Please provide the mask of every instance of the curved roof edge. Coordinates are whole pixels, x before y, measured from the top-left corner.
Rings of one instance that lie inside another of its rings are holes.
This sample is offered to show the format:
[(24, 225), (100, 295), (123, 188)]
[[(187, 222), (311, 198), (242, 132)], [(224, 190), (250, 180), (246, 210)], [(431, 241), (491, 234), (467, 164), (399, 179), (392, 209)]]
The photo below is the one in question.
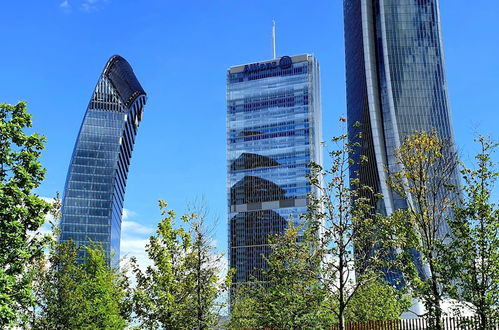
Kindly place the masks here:
[(111, 82), (116, 89), (126, 107), (129, 107), (140, 95), (146, 95), (146, 93), (135, 75), (131, 66), (124, 58), (118, 55), (112, 55), (107, 63), (103, 73)]

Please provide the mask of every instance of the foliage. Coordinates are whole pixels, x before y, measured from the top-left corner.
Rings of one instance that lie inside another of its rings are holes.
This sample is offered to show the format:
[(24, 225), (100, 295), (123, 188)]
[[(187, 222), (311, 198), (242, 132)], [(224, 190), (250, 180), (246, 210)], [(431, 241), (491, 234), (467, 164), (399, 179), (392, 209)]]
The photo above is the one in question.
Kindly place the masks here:
[[(392, 219), (377, 213), (375, 208), (376, 202), (380, 197), (372, 188), (362, 183), (358, 169), (363, 167), (369, 161), (365, 155), (360, 154), (361, 150), (362, 135), (360, 134), (348, 140), (348, 135), (344, 134), (332, 139), (335, 148), (329, 152), (332, 164), (330, 168), (323, 169), (319, 164), (312, 164), (309, 177), (312, 185), (319, 193), (310, 195), (308, 208), (307, 221), (312, 227), (316, 227), (321, 234), (317, 243), (318, 252), (321, 257), (321, 273), (320, 280), (328, 295), (329, 309), (336, 317), (339, 323), (339, 329), (344, 329), (346, 312), (358, 290), (381, 277), (383, 271), (390, 271), (389, 254), (394, 249), (392, 237), (397, 237), (395, 230), (401, 227), (391, 223)], [(353, 156), (358, 154), (357, 161)]]
[(195, 216), (191, 219), (189, 232), (190, 232), (192, 244), (191, 252), (188, 259), (188, 265), (193, 271), (194, 287), (195, 291), (190, 310), (195, 312), (195, 329), (207, 329), (218, 323), (221, 309), (225, 308), (226, 304), (220, 300), (221, 295), (229, 289), (230, 285), (231, 273), (228, 274), (225, 279), (219, 277), (221, 262), (224, 255), (215, 253), (212, 240), (206, 224), (206, 220), (208, 216), (208, 208), (204, 205), (201, 204), (192, 206)]
[(365, 281), (366, 284), (358, 289), (352, 298), (350, 305), (346, 312), (346, 318), (347, 322), (371, 321), (386, 320), (395, 320), (399, 319), (401, 314), (411, 307), (411, 299), (401, 291), (395, 289), (380, 279), (376, 281)]
[[(48, 260), (42, 260), (38, 265), (38, 272), (36, 279), (37, 304), (33, 312), (32, 328), (37, 329), (125, 329), (131, 312), (129, 298), (129, 283), (125, 275), (109, 267), (105, 254), (101, 246), (91, 242), (88, 246), (79, 248), (72, 242), (62, 242), (52, 241)], [(82, 251), (84, 256), (83, 261), (80, 260)]]
[[(449, 143), (439, 138), (436, 133), (419, 132), (407, 137), (395, 154), (397, 168), (390, 173), (388, 184), (397, 195), (405, 199), (407, 208), (396, 211), (392, 216), (399, 226), (406, 226), (407, 230), (404, 234), (398, 257), (401, 261), (400, 268), (404, 276), (404, 280), (411, 290), (412, 294), (423, 302), (427, 310), (427, 315), (430, 320), (438, 320), (433, 326), (437, 329), (441, 329), (442, 308), (441, 304), (443, 297), (442, 288), (449, 285), (449, 280), (443, 273), (443, 265), (442, 261), (446, 250), (445, 245), (451, 238), (446, 219), (452, 216), (451, 207), (457, 195), (450, 187), (457, 184), (454, 179), (456, 174), (457, 158)], [(415, 263), (411, 260), (417, 259)]]
[(462, 165), (461, 173), (463, 180), (463, 196), (461, 201), (454, 206), (454, 217), (449, 219), (449, 223), (454, 237), (444, 264), (448, 266), (449, 276), (457, 281), (451, 292), (452, 297), (473, 304), (475, 311), (480, 317), (481, 329), (488, 329), (492, 320), (499, 316), (497, 309), (499, 305), (499, 209), (497, 204), (493, 202), (494, 185), (499, 175), (496, 168), (497, 164), (492, 160), (492, 156), (499, 144), (480, 136), (477, 140), (482, 150), (475, 157), (477, 164), (477, 169), (472, 169)]
[(314, 246), (316, 234), (311, 229), (300, 234), (301, 227), (295, 227), (290, 223), (284, 234), (270, 237), (269, 242), (272, 247), (272, 252), (266, 260), (268, 268), (263, 271), (265, 282), (254, 282), (241, 285), (235, 293), (231, 319), (229, 323), (229, 328), (267, 328), (284, 329), (317, 328), (326, 327), (333, 323), (331, 316), (324, 307), (325, 293), (322, 289), (318, 280), (320, 273), (320, 259)]
[[(369, 187), (361, 184), (356, 170), (368, 161), (361, 155), (358, 163), (351, 158), (360, 146), (361, 135), (349, 143), (347, 133), (332, 139), (336, 148), (329, 153), (332, 161), (331, 168), (326, 169), (312, 163), (309, 178), (316, 193), (309, 195), (308, 211), (302, 227), (293, 227), (291, 223), (284, 234), (271, 238), (272, 251), (267, 260), (267, 268), (264, 272), (265, 283), (254, 282), (241, 287), (236, 294), (229, 325), (234, 328), (324, 328), (339, 322), (339, 328), (344, 330), (346, 320), (376, 320), (390, 317), (397, 318), (409, 305), (407, 299), (379, 279), (391, 269), (390, 254), (400, 241), (397, 231), (406, 229), (389, 218), (376, 213), (374, 207), (379, 196)], [(380, 306), (372, 308), (372, 301), (378, 301)], [(356, 177), (348, 179), (349, 173), (355, 173)]]
[(247, 285), (232, 289), (233, 291), (231, 297), (233, 301), (229, 320), (225, 326), (228, 329), (258, 329), (264, 327), (260, 325), (261, 320), (260, 307), (260, 296), (262, 296), (263, 287), (251, 288), (248, 283)]
[[(203, 228), (204, 217), (199, 218), (194, 214), (185, 215), (181, 217), (182, 224), (190, 223), (191, 227), (186, 231), (182, 225), (175, 227), (176, 213), (172, 210), (166, 210), (167, 203), (160, 200), (159, 204), (163, 218), (158, 225), (156, 236), (150, 237), (146, 250), (154, 265), (147, 267), (145, 273), (140, 269), (135, 260), (132, 260), (133, 268), (137, 281), (137, 285), (134, 291), (134, 310), (138, 317), (143, 328), (152, 329), (162, 328), (173, 329), (205, 329), (219, 321), (215, 310), (219, 291), (217, 287), (220, 281), (218, 277), (219, 268), (218, 263), (220, 257), (213, 257), (208, 238)], [(224, 283), (223, 288), (230, 284)]]
[[(315, 243), (317, 239), (310, 236), (310, 229), (299, 239), (300, 227), (294, 227), (291, 223), (283, 235), (270, 238), (274, 248), (268, 259), (268, 269), (264, 271), (266, 283), (252, 282), (240, 287), (234, 294), (234, 302), (228, 328), (235, 329), (262, 328), (291, 329), (326, 328), (338, 322), (338, 300), (336, 296), (325, 290), (318, 279), (321, 275)], [(366, 278), (358, 282), (363, 284), (356, 289), (344, 313), (345, 322), (384, 320), (395, 320), (410, 307), (411, 301), (404, 293), (393, 288), (371, 273), (365, 273)]]
[(32, 126), (32, 116), (26, 112), (26, 102), (20, 102), (16, 105), (0, 104), (0, 249), (0, 327), (4, 327), (12, 323), (19, 317), (18, 312), (22, 307), (32, 305), (32, 294), (28, 276), (20, 276), (26, 272), (26, 266), (42, 253), (40, 237), (29, 233), (35, 231), (43, 224), (45, 215), (50, 205), (31, 192), (44, 180), (45, 171), (38, 160), (44, 147), (45, 138), (35, 133), (28, 135), (23, 130)]

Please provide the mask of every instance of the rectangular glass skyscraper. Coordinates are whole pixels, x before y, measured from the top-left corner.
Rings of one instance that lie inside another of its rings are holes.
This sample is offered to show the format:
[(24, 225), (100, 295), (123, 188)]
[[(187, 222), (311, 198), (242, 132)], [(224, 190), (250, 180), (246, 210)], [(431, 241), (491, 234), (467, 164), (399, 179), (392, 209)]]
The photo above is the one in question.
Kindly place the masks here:
[(227, 138), (228, 180), (227, 185), (228, 195), (229, 259), (230, 267), (236, 269), (235, 284), (247, 281), (253, 276), (262, 281), (261, 269), (265, 268), (265, 262), (261, 255), (268, 255), (270, 248), (266, 239), (269, 234), (282, 233), (291, 218), (296, 223), (300, 223), (300, 214), (306, 213), (307, 195), (312, 189), (306, 176), (310, 171), (308, 164), (312, 161), (322, 165), (321, 140), (321, 119), (319, 73), (319, 65), (314, 56), (306, 54), (295, 56), (287, 56), (267, 61), (230, 67), (227, 76)]

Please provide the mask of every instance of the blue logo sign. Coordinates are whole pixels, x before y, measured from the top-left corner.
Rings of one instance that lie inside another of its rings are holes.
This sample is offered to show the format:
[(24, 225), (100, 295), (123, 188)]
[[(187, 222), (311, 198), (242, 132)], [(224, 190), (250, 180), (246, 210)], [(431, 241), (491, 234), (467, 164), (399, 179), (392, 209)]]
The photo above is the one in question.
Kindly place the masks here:
[(291, 67), (292, 65), (292, 59), (288, 56), (282, 56), (279, 62), (279, 67), (282, 69), (287, 69)]
[(269, 70), (274, 69), (278, 67), (282, 69), (287, 69), (291, 67), (292, 65), (292, 59), (288, 56), (284, 56), (279, 60), (278, 64), (277, 61), (268, 62), (264, 63), (257, 63), (249, 64), (244, 66), (244, 73), (249, 73)]
[(255, 72), (273, 69), (276, 68), (277, 68), (277, 62), (273, 61), (275, 62), (260, 63), (256, 63), (247, 65), (245, 65), (244, 69), (244, 73)]

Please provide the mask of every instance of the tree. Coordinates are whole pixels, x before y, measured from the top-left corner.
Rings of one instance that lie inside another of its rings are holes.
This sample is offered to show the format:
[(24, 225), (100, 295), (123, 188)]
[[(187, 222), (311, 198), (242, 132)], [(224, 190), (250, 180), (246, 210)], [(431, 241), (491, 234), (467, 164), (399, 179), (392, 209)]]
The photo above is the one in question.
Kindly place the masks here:
[[(34, 317), (30, 327), (37, 329), (124, 329), (130, 317), (129, 286), (128, 278), (117, 270), (110, 268), (106, 260), (105, 252), (100, 245), (91, 242), (88, 246), (78, 247), (72, 242), (53, 242), (48, 261), (42, 261), (39, 265), (39, 272), (37, 276), (37, 304), (33, 312)], [(77, 261), (80, 248), (86, 250), (84, 262)]]
[(261, 286), (256, 289), (246, 286), (241, 286), (233, 290), (231, 298), (233, 301), (229, 321), (224, 325), (228, 329), (254, 329), (263, 328), (260, 324), (260, 301), (259, 297), (261, 294)]
[(347, 309), (346, 314), (346, 318), (347, 322), (357, 322), (387, 320), (395, 320), (399, 319), (402, 313), (409, 309), (411, 302), (410, 298), (401, 291), (397, 290), (389, 285), (381, 279), (369, 281), (363, 286), (359, 288), (352, 298), (350, 305)]
[[(146, 251), (154, 266), (148, 266), (145, 272), (140, 269), (135, 259), (132, 257), (132, 266), (137, 282), (134, 292), (134, 310), (143, 328), (152, 329), (167, 328), (178, 329), (183, 326), (187, 328), (194, 326), (189, 314), (193, 311), (187, 311), (188, 301), (194, 290), (194, 284), (187, 268), (186, 260), (191, 244), (189, 233), (183, 227), (175, 228), (174, 224), (176, 216), (175, 211), (166, 209), (167, 204), (163, 201), (159, 201), (159, 205), (163, 218), (158, 225), (156, 236), (151, 236), (146, 247)], [(184, 215), (180, 219), (184, 223), (188, 222), (193, 216)]]
[(452, 297), (472, 304), (475, 311), (480, 316), (480, 329), (489, 329), (494, 318), (499, 316), (497, 309), (499, 305), (499, 207), (492, 201), (493, 197), (494, 185), (499, 175), (496, 168), (497, 164), (493, 161), (492, 156), (499, 144), (481, 136), (477, 140), (480, 145), (480, 151), (475, 157), (477, 164), (476, 169), (468, 168), (463, 163), (461, 171), (463, 182), (463, 195), (461, 201), (454, 205), (454, 217), (449, 219), (449, 224), (452, 230), (453, 238), (444, 264), (449, 266), (447, 269), (451, 278), (455, 279), (456, 285), (449, 291)]
[(209, 211), (204, 202), (201, 202), (191, 207), (192, 211), (195, 216), (191, 217), (189, 233), (190, 232), (192, 244), (192, 250), (187, 260), (188, 264), (193, 270), (194, 285), (195, 293), (190, 310), (195, 311), (195, 329), (206, 329), (210, 328), (218, 323), (221, 309), (225, 307), (225, 303), (220, 300), (222, 293), (227, 291), (230, 286), (231, 273), (228, 274), (224, 280), (220, 275), (221, 271), (220, 266), (224, 255), (215, 253), (209, 230), (206, 223)]
[[(385, 273), (391, 271), (394, 266), (390, 258), (395, 248), (401, 244), (403, 237), (397, 233), (405, 230), (406, 226), (376, 212), (375, 205), (380, 196), (369, 187), (360, 183), (358, 168), (368, 161), (366, 157), (360, 155), (358, 163), (352, 157), (360, 147), (361, 135), (356, 136), (353, 142), (348, 142), (347, 133), (332, 139), (336, 148), (329, 153), (332, 161), (331, 168), (325, 169), (312, 162), (309, 179), (316, 193), (309, 195), (308, 211), (300, 227), (294, 227), (290, 223), (284, 234), (268, 238), (273, 249), (266, 259), (268, 265), (263, 271), (265, 282), (250, 282), (236, 290), (229, 328), (325, 328), (339, 322), (339, 329), (345, 329), (345, 321), (364, 321), (396, 318), (411, 305), (403, 290), (397, 291), (381, 280)], [(354, 173), (355, 177), (348, 179), (348, 173)], [(377, 301), (379, 306), (372, 306)]]
[[(290, 223), (284, 234), (271, 237), (272, 251), (267, 260), (268, 268), (263, 271), (266, 279), (265, 283), (257, 282), (251, 282), (239, 287), (236, 291), (230, 319), (227, 326), (232, 329), (255, 328), (293, 329), (326, 328), (338, 322), (338, 301), (336, 293), (332, 295), (324, 288), (319, 280), (321, 272), (316, 246), (317, 235), (310, 235), (311, 231), (307, 230), (304, 234), (299, 234), (302, 227), (295, 227)], [(372, 274), (364, 274), (372, 277), (358, 281), (363, 284), (357, 288), (344, 312), (345, 322), (384, 320), (395, 320), (410, 307), (410, 299), (404, 293), (393, 288), (379, 278)]]
[[(309, 178), (313, 187), (320, 192), (316, 195), (310, 195), (308, 208), (307, 221), (310, 226), (315, 227), (320, 234), (316, 244), (321, 260), (321, 273), (320, 280), (323, 287), (327, 292), (330, 312), (334, 314), (339, 324), (339, 329), (345, 329), (345, 322), (348, 309), (354, 298), (362, 288), (370, 286), (382, 276), (382, 271), (387, 272), (391, 268), (389, 254), (394, 248), (393, 244), (396, 230), (401, 227), (391, 222), (391, 218), (382, 216), (375, 211), (376, 202), (380, 197), (372, 188), (360, 182), (358, 168), (362, 168), (369, 159), (360, 154), (357, 160), (350, 156), (358, 154), (363, 135), (359, 134), (349, 141), (346, 133), (332, 139), (335, 148), (329, 152), (332, 164), (330, 168), (325, 169), (317, 164), (312, 164)], [(349, 173), (354, 173), (353, 177), (348, 180)]]
[(420, 132), (407, 137), (395, 153), (397, 169), (390, 173), (388, 184), (395, 193), (406, 200), (407, 208), (396, 211), (391, 217), (400, 225), (406, 226), (407, 230), (397, 257), (401, 260), (400, 267), (406, 283), (414, 296), (420, 299), (425, 305), (431, 328), (442, 329), (441, 318), (443, 314), (441, 304), (443, 297), (443, 288), (449, 285), (449, 279), (444, 276), (442, 261), (446, 250), (445, 246), (451, 238), (450, 231), (447, 224), (447, 219), (452, 217), (451, 207), (457, 196), (456, 192), (449, 187), (457, 184), (455, 180), (456, 175), (457, 157), (449, 143), (439, 138), (436, 133)]
[[(131, 313), (131, 309), (128, 278), (124, 275), (126, 271), (121, 271), (110, 268), (106, 260), (105, 252), (99, 244), (91, 242), (87, 246), (79, 247), (72, 242), (59, 242), (59, 236), (60, 232), (59, 225), (61, 202), (57, 193), (50, 212), (54, 220), (49, 220), (52, 227), (52, 234), (45, 237), (45, 244), (46, 255), (39, 258), (31, 265), (26, 275), (30, 278), (34, 291), (35, 300), (26, 313), (31, 316), (22, 325), (27, 328), (40, 329), (66, 329), (70, 328), (87, 329), (101, 328), (110, 329), (123, 329), (129, 320)], [(86, 250), (84, 261), (77, 261), (82, 249)]]
[(303, 226), (296, 227), (290, 222), (288, 227), (282, 235), (275, 235), (269, 238), (269, 244), (273, 247), (270, 255), (265, 258), (268, 267), (262, 271), (266, 282), (259, 282), (255, 281), (243, 284), (236, 289), (229, 328), (258, 328), (291, 329), (325, 328), (333, 324), (332, 315), (323, 305), (326, 297), (325, 292), (319, 283), (320, 259), (315, 247), (316, 233), (309, 229), (302, 233)]
[[(220, 270), (218, 263), (220, 256), (214, 256), (208, 236), (204, 230), (205, 213), (202, 213), (200, 218), (194, 214), (182, 215), (180, 225), (175, 227), (176, 215), (174, 211), (166, 209), (167, 205), (163, 200), (159, 204), (163, 218), (158, 225), (156, 236), (150, 237), (146, 250), (153, 264), (147, 268), (145, 272), (141, 270), (134, 259), (132, 259), (133, 268), (137, 281), (137, 285), (134, 291), (134, 310), (144, 328), (151, 329), (163, 328), (168, 329), (205, 329), (213, 325), (218, 321), (216, 311), (217, 299), (220, 293), (218, 285), (220, 281), (218, 274)], [(189, 230), (184, 228), (184, 224), (190, 224)]]
[(131, 307), (129, 300), (129, 281), (127, 277), (117, 269), (113, 269), (109, 266), (106, 258), (106, 254), (101, 245), (90, 242), (90, 244), (83, 247), (86, 256), (84, 262), (78, 266), (82, 268), (83, 278), (78, 281), (78, 287), (82, 287), (83, 296), (83, 300), (80, 304), (82, 308), (78, 314), (78, 322), (82, 328), (97, 329), (124, 329), (130, 317)]
[(36, 276), (35, 289), (37, 301), (32, 311), (32, 317), (30, 327), (35, 328), (51, 328), (58, 329), (75, 325), (71, 320), (74, 316), (78, 314), (83, 295), (77, 281), (82, 277), (80, 270), (76, 265), (78, 252), (75, 245), (67, 243), (58, 244), (54, 241), (55, 245), (51, 245), (48, 260), (42, 259), (36, 265)]
[(28, 277), (22, 276), (26, 270), (26, 266), (42, 253), (40, 238), (29, 233), (37, 230), (44, 223), (44, 217), (49, 208), (49, 204), (44, 201), (32, 192), (44, 179), (45, 171), (38, 160), (44, 147), (45, 138), (35, 133), (28, 135), (23, 130), (32, 126), (32, 116), (26, 112), (26, 102), (20, 102), (16, 105), (0, 104), (0, 251), (0, 327), (5, 327), (12, 323), (19, 317), (18, 311), (32, 304), (32, 294)]

